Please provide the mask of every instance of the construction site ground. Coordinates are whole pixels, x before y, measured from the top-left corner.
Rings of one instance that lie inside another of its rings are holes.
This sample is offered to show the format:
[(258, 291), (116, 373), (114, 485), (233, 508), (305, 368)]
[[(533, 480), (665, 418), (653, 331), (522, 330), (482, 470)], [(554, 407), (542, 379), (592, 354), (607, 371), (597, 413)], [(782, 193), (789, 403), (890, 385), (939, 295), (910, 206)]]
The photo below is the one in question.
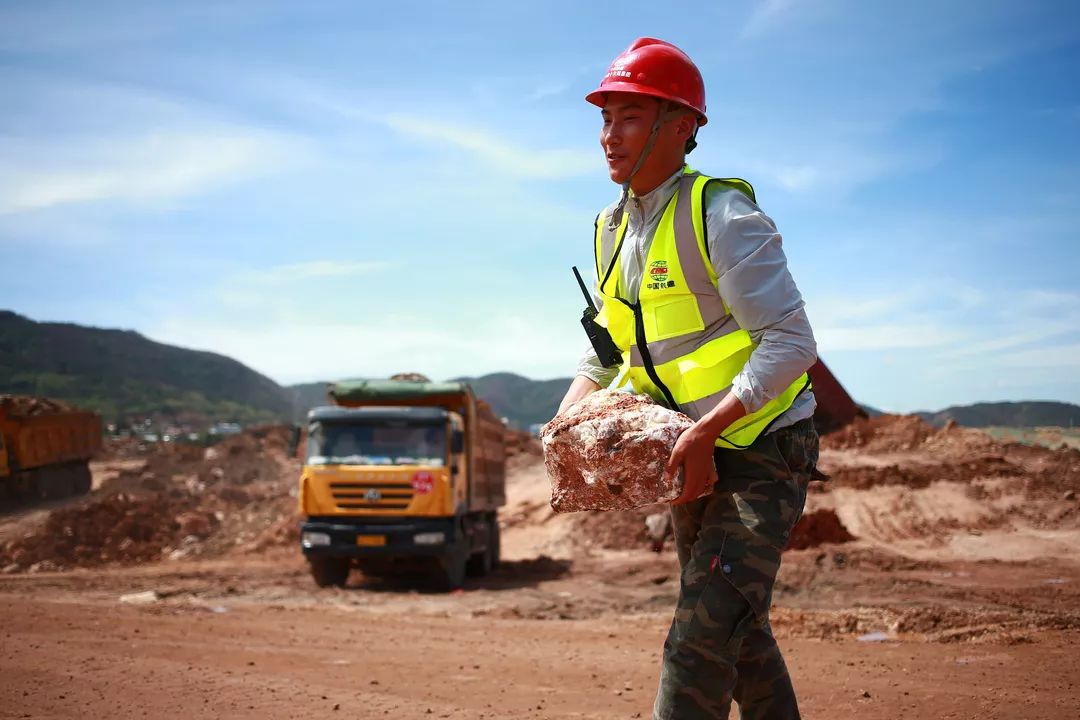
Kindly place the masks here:
[[(554, 515), (548, 506), (548, 485), (541, 460), (522, 443), (510, 463), (509, 504), (502, 512), (504, 564), (494, 574), (443, 595), (416, 578), (374, 579), (354, 573), (344, 589), (316, 589), (296, 545), (293, 489), (299, 465), (285, 456), (282, 430), (241, 437), (208, 453), (119, 446), (95, 466), (95, 493), (48, 507), (7, 511), (0, 521), (0, 717), (27, 718), (548, 718), (649, 718), (662, 645), (678, 590), (678, 565), (669, 542), (661, 553), (650, 552), (640, 513)], [(1080, 538), (1080, 452), (1003, 443), (969, 429), (934, 430), (908, 418), (863, 423), (826, 439), (820, 467), (834, 479), (813, 487), (807, 506), (807, 523), (798, 549), (785, 553), (771, 615), (806, 718), (1080, 718), (1080, 568), (1074, 551)]]

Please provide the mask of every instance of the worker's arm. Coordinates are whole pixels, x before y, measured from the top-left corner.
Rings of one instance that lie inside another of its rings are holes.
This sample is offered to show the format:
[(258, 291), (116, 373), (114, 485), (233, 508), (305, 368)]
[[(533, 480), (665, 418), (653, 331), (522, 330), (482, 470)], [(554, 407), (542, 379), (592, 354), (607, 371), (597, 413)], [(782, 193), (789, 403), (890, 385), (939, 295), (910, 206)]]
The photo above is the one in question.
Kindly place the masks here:
[(740, 327), (748, 331), (757, 346), (745, 365), (733, 381), (731, 391), (714, 409), (680, 436), (668, 464), (667, 473), (672, 475), (681, 465), (684, 469), (684, 490), (676, 504), (695, 500), (715, 477), (713, 454), (716, 439), (736, 420), (759, 409), (782, 392), (816, 361), (816, 345), (801, 296), (789, 272), (781, 238), (772, 220), (741, 192), (716, 184), (709, 187), (707, 198), (706, 227), (709, 257), (718, 278), (718, 290)]
[(781, 237), (774, 223), (753, 201), (737, 190), (725, 189), (716, 184), (710, 187), (707, 202), (706, 224), (709, 255), (718, 279), (718, 290), (738, 324), (747, 331), (757, 346), (741, 371), (733, 380), (732, 391), (740, 400), (748, 413), (755, 412), (781, 393), (817, 360), (817, 348), (801, 295), (789, 271)]
[(696, 499), (713, 483), (717, 482), (714, 454), (716, 440), (727, 427), (747, 414), (739, 398), (729, 393), (707, 414), (679, 435), (665, 470), (666, 480), (669, 484), (681, 465), (685, 474), (682, 494), (672, 504), (682, 504)]
[(560, 404), (558, 414), (562, 414), (565, 410), (575, 403), (603, 387), (590, 377), (583, 375), (578, 375), (572, 382)]
[[(558, 414), (560, 414), (576, 402), (596, 391), (610, 386), (617, 376), (619, 371), (619, 367), (604, 368), (590, 342), (586, 344), (577, 367), (576, 376), (560, 404)], [(593, 296), (594, 305), (599, 308), (603, 306), (603, 299), (594, 291)]]

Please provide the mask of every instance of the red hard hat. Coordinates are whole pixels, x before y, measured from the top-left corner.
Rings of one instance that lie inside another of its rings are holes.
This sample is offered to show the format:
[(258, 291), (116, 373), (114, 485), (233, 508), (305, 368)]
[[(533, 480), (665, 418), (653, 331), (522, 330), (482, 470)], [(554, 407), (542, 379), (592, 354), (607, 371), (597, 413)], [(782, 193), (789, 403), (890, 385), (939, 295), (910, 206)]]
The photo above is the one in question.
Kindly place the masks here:
[(632, 43), (627, 50), (616, 57), (597, 89), (587, 95), (586, 101), (603, 108), (608, 92), (621, 92), (641, 94), (675, 102), (698, 112), (700, 125), (707, 124), (704, 85), (700, 72), (688, 56), (681, 50), (668, 42), (651, 38), (639, 38)]

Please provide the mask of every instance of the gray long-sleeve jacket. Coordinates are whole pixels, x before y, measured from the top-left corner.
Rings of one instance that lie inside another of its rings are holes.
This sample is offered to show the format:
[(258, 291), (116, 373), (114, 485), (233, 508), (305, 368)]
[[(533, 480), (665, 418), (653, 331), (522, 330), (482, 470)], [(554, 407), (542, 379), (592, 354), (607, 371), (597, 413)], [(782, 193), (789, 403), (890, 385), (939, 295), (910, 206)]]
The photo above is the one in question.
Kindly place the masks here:
[[(800, 293), (789, 273), (781, 237), (772, 221), (743, 193), (714, 182), (708, 186), (705, 198), (708, 254), (718, 279), (718, 289), (739, 326), (747, 330), (757, 345), (743, 369), (733, 380), (732, 390), (749, 413), (756, 411), (780, 393), (816, 361), (816, 345)], [(621, 288), (630, 302), (636, 302), (641, 282), (643, 265), (666, 205), (677, 189), (682, 169), (649, 193), (639, 197), (632, 194), (626, 207), (628, 222), (621, 252)], [(590, 344), (579, 362), (577, 374), (585, 376), (607, 388), (618, 375), (618, 368), (603, 368)], [(812, 392), (803, 393), (771, 427), (772, 431), (812, 416), (816, 405)], [(599, 308), (603, 298), (595, 297)]]

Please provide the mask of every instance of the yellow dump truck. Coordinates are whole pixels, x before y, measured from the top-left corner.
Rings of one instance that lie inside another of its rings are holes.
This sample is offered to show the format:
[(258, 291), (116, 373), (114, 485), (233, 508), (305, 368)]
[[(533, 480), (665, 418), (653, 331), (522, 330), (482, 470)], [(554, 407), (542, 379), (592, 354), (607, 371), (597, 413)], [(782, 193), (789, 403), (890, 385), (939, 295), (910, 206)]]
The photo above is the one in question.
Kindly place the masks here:
[(445, 589), (459, 588), (467, 574), (482, 576), (498, 564), (500, 549), (497, 509), (505, 504), (505, 427), (486, 404), (477, 399), (467, 383), (402, 380), (354, 380), (331, 384), (328, 393), (333, 406), (314, 408), (308, 413), (305, 458), (299, 489), (299, 506), (305, 519), (301, 529), (301, 545), (318, 586), (344, 585), (353, 566), (370, 576), (412, 572), (428, 573)]
[(21, 502), (56, 498), (89, 492), (91, 485), (89, 461), (102, 445), (101, 418), (95, 413), (70, 409), (43, 399), (18, 396), (0, 396), (0, 498), (9, 502)]

